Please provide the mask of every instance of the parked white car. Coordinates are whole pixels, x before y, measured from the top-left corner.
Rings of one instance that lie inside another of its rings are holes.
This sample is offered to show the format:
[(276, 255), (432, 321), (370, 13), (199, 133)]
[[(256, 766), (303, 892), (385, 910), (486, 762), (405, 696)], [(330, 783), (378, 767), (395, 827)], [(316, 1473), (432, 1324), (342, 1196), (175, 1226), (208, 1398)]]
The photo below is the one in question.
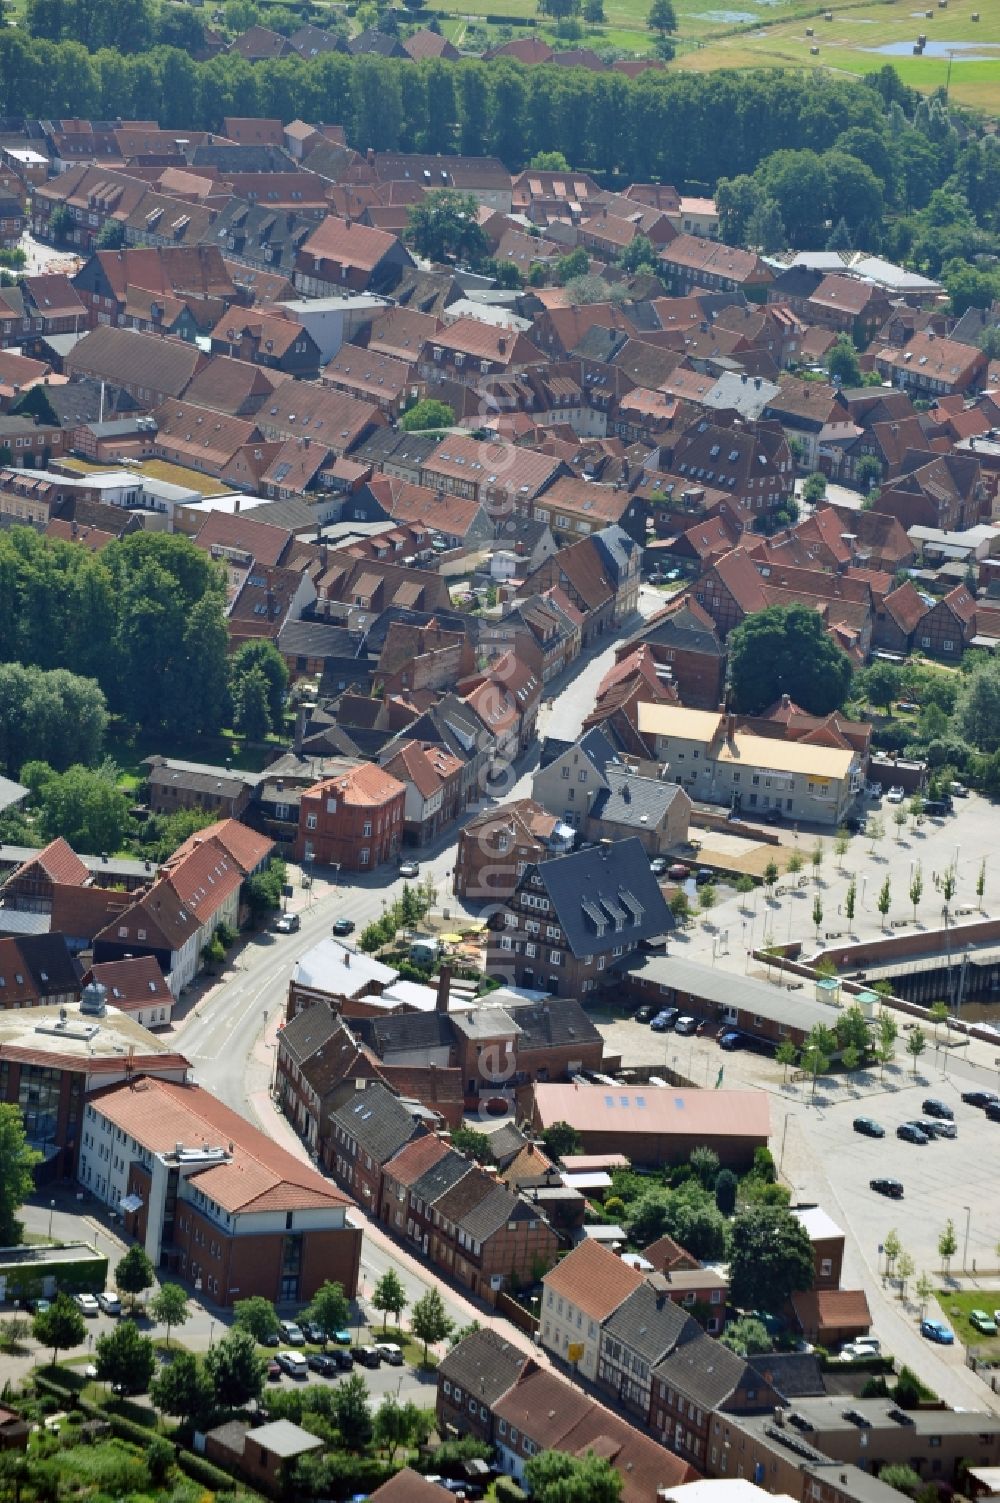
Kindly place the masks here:
[(79, 1310), (84, 1316), (91, 1317), (96, 1317), (99, 1313), (100, 1307), (97, 1299), (93, 1294), (87, 1293), (80, 1293), (75, 1296), (75, 1301)]
[(119, 1295), (113, 1291), (104, 1291), (96, 1296), (97, 1304), (105, 1314), (117, 1317), (121, 1315), (122, 1309)]

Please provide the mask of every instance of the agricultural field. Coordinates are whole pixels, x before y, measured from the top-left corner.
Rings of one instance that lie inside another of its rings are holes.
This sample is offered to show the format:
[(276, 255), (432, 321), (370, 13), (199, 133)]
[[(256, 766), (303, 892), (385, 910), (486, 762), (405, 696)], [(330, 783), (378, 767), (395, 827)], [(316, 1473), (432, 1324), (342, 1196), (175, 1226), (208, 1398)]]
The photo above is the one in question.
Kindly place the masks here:
[[(707, 71), (723, 68), (768, 67), (823, 68), (862, 76), (891, 62), (907, 85), (929, 92), (947, 85), (957, 102), (993, 111), (1000, 100), (1000, 5), (990, 0), (888, 0), (861, 0), (833, 5), (829, 22), (826, 7), (813, 0), (674, 0), (678, 21), (676, 69)], [(453, 19), (442, 21), (442, 29), (458, 46), (470, 49), (500, 40), (500, 30), (479, 20), (489, 14), (539, 20), (531, 34), (555, 40), (555, 23), (539, 14), (536, 0), (433, 0), (436, 10), (453, 9)], [(650, 0), (605, 0), (605, 22), (600, 25), (583, 24), (579, 45), (614, 47), (631, 56), (651, 53), (654, 41), (646, 25)], [(922, 57), (912, 51), (920, 33), (928, 38)]]
[[(878, 3), (833, 7), (831, 21), (825, 20), (826, 9), (799, 6), (745, 7), (765, 11), (767, 18), (761, 25), (745, 27), (681, 48), (676, 66), (705, 70), (723, 67), (774, 66), (821, 67), (862, 76), (891, 62), (907, 85), (926, 91), (947, 86), (957, 102), (994, 111), (1000, 98), (1000, 7), (977, 0), (949, 0), (944, 8), (935, 0), (931, 9), (908, 0), (882, 0)], [(915, 56), (912, 50), (920, 33), (928, 38), (923, 56)], [(687, 41), (687, 28), (682, 22), (681, 42)]]

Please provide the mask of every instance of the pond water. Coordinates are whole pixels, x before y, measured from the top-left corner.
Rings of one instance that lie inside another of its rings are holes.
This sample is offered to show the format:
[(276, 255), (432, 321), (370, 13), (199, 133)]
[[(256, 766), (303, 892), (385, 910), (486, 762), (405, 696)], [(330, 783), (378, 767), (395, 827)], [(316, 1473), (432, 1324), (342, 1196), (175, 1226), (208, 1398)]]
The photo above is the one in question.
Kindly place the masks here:
[[(972, 42), (954, 42), (929, 39), (924, 48), (923, 57), (946, 58), (953, 53), (955, 62), (972, 61), (991, 61), (1000, 60), (1000, 44)], [(887, 43), (877, 47), (863, 48), (867, 52), (887, 56), (911, 56), (916, 42), (915, 36), (911, 41), (903, 41)]]
[(712, 24), (723, 25), (730, 25), (753, 24), (759, 20), (758, 14), (734, 10), (714, 9), (694, 14), (692, 18)]

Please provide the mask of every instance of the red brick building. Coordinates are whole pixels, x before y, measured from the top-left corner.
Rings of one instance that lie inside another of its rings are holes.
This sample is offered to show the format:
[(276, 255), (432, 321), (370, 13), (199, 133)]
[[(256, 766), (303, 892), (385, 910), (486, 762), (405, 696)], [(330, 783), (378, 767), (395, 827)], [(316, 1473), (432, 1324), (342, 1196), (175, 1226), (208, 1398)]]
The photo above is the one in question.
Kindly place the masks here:
[(300, 800), (299, 826), (294, 848), (295, 860), (337, 866), (344, 870), (356, 871), (371, 869), (397, 856), (402, 840), (406, 785), (374, 764), (363, 763), (335, 777), (321, 781), (303, 793)]
[(84, 1113), (78, 1172), (79, 1182), (107, 1204), (124, 1208), (126, 1230), (142, 1244), (153, 1265), (190, 1282), (216, 1304), (229, 1305), (236, 1299), (259, 1295), (277, 1303), (306, 1302), (326, 1279), (340, 1282), (350, 1297), (357, 1291), (362, 1232), (347, 1220), (349, 1197), (198, 1086), (143, 1077), (91, 1098)]

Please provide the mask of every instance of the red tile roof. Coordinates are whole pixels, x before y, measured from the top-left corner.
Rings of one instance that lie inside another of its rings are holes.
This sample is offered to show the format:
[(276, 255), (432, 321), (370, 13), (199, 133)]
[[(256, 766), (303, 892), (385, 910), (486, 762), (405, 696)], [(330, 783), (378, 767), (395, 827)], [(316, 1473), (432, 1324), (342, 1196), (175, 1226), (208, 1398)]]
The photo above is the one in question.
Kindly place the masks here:
[(613, 1252), (596, 1241), (586, 1240), (571, 1251), (543, 1278), (545, 1289), (565, 1299), (592, 1320), (603, 1321), (643, 1283), (642, 1276)]
[(32, 865), (39, 865), (51, 882), (78, 885), (83, 885), (90, 881), (90, 873), (85, 864), (62, 837), (57, 837), (24, 864), (14, 875), (19, 877), (24, 875)]
[(92, 1098), (99, 1111), (152, 1153), (170, 1153), (178, 1142), (192, 1148), (233, 1144), (231, 1156), (191, 1175), (189, 1180), (226, 1211), (238, 1212), (336, 1208), (351, 1204), (350, 1198), (202, 1088), (145, 1077)]

